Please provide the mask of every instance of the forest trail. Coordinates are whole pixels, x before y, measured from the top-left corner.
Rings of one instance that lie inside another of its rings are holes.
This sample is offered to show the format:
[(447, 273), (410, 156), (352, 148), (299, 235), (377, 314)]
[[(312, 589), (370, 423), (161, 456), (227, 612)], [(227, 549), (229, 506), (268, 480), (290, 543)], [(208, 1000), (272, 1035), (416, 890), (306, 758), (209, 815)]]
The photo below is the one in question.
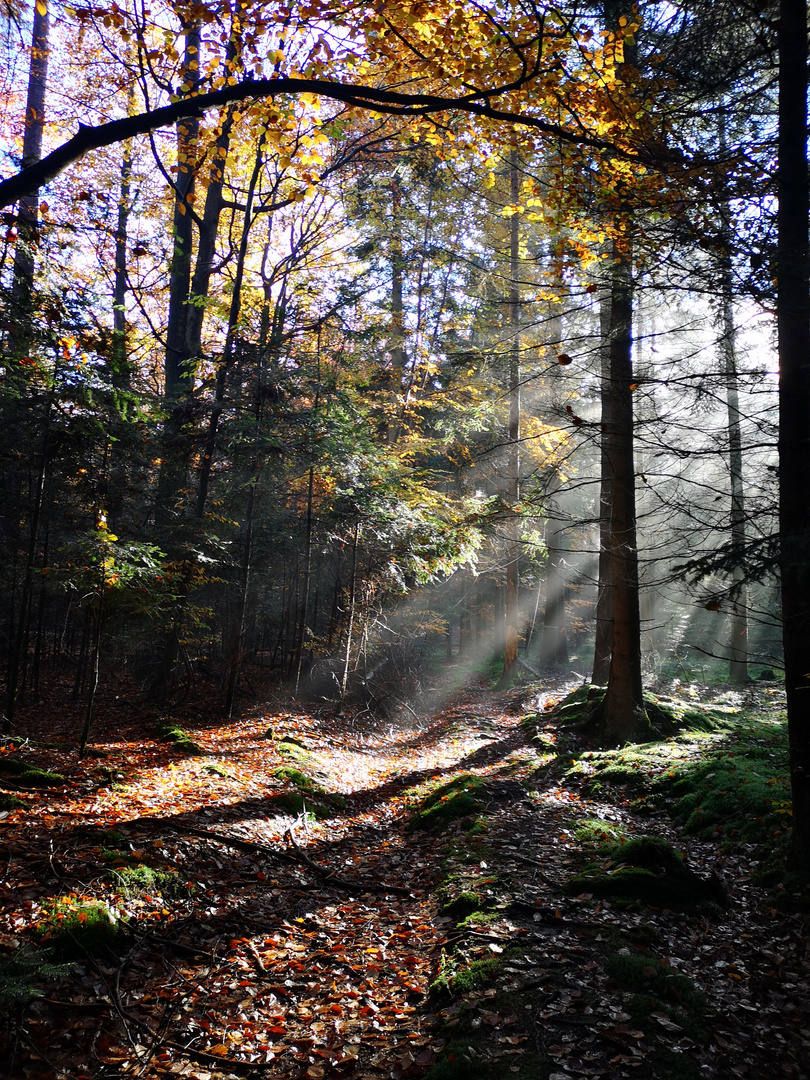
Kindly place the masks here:
[[(767, 908), (740, 853), (725, 857), (713, 845), (689, 841), (688, 858), (701, 873), (717, 869), (731, 890), (732, 907), (709, 915), (639, 907), (622, 910), (586, 895), (566, 895), (562, 884), (584, 861), (576, 823), (591, 819), (677, 840), (666, 816), (640, 814), (622, 796), (597, 802), (537, 771), (541, 759), (521, 727), (522, 698), (470, 687), (453, 695), (435, 715), (403, 725), (379, 724), (366, 716), (256, 706), (234, 722), (183, 722), (195, 748), (155, 740), (145, 720), (100, 718), (92, 756), (79, 763), (65, 741), (76, 729), (69, 714), (39, 715), (30, 745), (7, 744), (4, 752), (65, 776), (59, 788), (28, 790), (23, 782), (9, 784), (26, 806), (5, 816), (1, 957), (12, 963), (20, 941), (37, 942), (37, 928), (50, 927), (54, 941), (69, 923), (79, 941), (78, 966), (49, 984), (9, 1028), (10, 1076), (31, 1078), (142, 1077), (392, 1078), (511, 1077), (561, 1080), (565, 1077), (805, 1077), (808, 1073), (807, 952), (802, 921)], [(450, 820), (437, 832), (412, 829), (417, 792), (469, 775), (478, 826)], [(642, 1022), (634, 1009), (639, 993), (654, 994), (656, 1006)], [(103, 912), (101, 942), (81, 936)]]

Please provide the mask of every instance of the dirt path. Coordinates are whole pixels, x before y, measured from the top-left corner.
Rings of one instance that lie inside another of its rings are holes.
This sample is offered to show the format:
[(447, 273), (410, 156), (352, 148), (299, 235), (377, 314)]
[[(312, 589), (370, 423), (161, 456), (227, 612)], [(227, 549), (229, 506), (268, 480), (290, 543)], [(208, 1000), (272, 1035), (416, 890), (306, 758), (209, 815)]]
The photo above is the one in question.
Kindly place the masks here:
[[(17, 791), (27, 806), (3, 821), (7, 859), (0, 924), (6, 959), (47, 920), (59, 932), (52, 905), (61, 898), (62, 922), (100, 902), (113, 921), (113, 951), (78, 949), (79, 966), (52, 982), (9, 1028), (10, 1076), (49, 1078), (189, 1076), (204, 1080), (226, 1077), (420, 1077), (443, 1060), (439, 1077), (763, 1077), (805, 1078), (810, 1037), (806, 998), (806, 938), (802, 924), (767, 910), (743, 860), (723, 858), (709, 845), (690, 845), (689, 858), (700, 870), (719, 869), (732, 890), (733, 907), (709, 917), (649, 909), (618, 911), (587, 896), (566, 897), (561, 885), (582, 861), (574, 824), (585, 817), (620, 822), (629, 833), (672, 834), (667, 819), (638, 819), (622, 801), (589, 802), (578, 790), (532, 779), (538, 760), (508, 699), (474, 689), (458, 695), (433, 720), (399, 731), (332, 715), (256, 710), (229, 726), (187, 727), (203, 756), (187, 757), (147, 737), (142, 725), (101, 727), (96, 744), (106, 756), (81, 763), (59, 746), (14, 751), (66, 776), (64, 787), (48, 793)], [(413, 789), (464, 772), (483, 779), (481, 825), (470, 833), (457, 823), (437, 834), (411, 830)], [(295, 773), (307, 775), (346, 802), (294, 787)], [(329, 816), (314, 822), (282, 801), (292, 796)], [(638, 996), (655, 998), (647, 1023), (638, 1020)], [(628, 984), (621, 965), (637, 974), (638, 987)]]

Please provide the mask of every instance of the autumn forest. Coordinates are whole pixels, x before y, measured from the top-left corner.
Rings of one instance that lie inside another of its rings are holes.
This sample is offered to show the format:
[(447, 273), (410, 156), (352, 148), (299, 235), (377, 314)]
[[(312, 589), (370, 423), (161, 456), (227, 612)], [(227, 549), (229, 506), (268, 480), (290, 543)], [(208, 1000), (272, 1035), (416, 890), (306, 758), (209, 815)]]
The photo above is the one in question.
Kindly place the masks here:
[(5, 0), (0, 25), (0, 658), (2, 670), (0, 992), (8, 1077), (537, 1077), (806, 1077), (808, 1002), (783, 988), (807, 979), (806, 895), (810, 860), (810, 197), (807, 161), (807, 7), (801, 0), (541, 5), (530, 0), (345, 3)]

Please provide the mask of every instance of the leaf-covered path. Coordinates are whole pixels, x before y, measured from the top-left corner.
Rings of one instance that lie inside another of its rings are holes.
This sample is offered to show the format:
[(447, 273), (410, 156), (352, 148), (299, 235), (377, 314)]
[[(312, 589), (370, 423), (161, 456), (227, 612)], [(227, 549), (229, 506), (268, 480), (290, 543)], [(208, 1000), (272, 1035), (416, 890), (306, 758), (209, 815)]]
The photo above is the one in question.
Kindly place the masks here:
[[(700, 873), (719, 872), (733, 899), (729, 909), (700, 914), (642, 907), (619, 910), (588, 895), (566, 895), (562, 884), (583, 862), (575, 824), (585, 818), (618, 823), (630, 835), (653, 832), (683, 844), (663, 815), (641, 818), (622, 796), (598, 803), (536, 771), (541, 760), (520, 726), (520, 700), (473, 688), (459, 694), (435, 716), (402, 729), (351, 716), (254, 708), (235, 723), (184, 724), (196, 747), (157, 740), (144, 720), (101, 724), (94, 743), (103, 756), (78, 761), (63, 741), (77, 730), (71, 715), (28, 717), (31, 743), (6, 745), (4, 756), (64, 775), (65, 783), (45, 790), (3, 773), (3, 786), (25, 803), (3, 821), (2, 957), (19, 980), (32, 946), (51, 940), (75, 956), (69, 972), (35, 985), (42, 995), (8, 1018), (8, 1075), (33, 1078), (194, 1077), (423, 1077), (431, 1068), (438, 1077), (791, 1077), (808, 1076), (807, 934), (801, 918), (777, 914), (752, 885), (745, 851), (722, 856), (714, 844), (689, 842), (688, 861)], [(439, 832), (411, 828), (417, 793), (467, 775), (479, 825), (449, 821)], [(635, 999), (646, 994), (656, 1007), (639, 1023)], [(88, 925), (99, 927), (100, 940), (84, 936)]]

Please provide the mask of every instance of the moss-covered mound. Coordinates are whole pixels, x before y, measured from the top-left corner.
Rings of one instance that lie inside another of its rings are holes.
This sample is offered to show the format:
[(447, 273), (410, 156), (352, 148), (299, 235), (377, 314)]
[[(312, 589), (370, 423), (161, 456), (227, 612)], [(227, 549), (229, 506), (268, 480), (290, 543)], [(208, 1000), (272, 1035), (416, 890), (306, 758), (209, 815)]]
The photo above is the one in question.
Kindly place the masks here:
[(564, 890), (570, 894), (588, 893), (627, 904), (638, 902), (660, 907), (687, 909), (709, 904), (726, 906), (728, 901), (724, 887), (717, 877), (703, 878), (688, 867), (683, 858), (667, 841), (655, 836), (641, 836), (605, 849), (605, 857), (598, 862), (588, 864), (582, 872), (565, 881)]
[[(574, 729), (597, 742), (601, 742), (603, 734), (600, 714), (607, 687), (585, 684), (566, 696), (550, 710), (542, 715), (529, 714), (524, 717), (524, 723), (538, 742), (543, 743), (547, 737), (541, 729), (553, 721), (563, 729)], [(670, 698), (661, 697), (644, 692), (644, 707), (651, 726), (649, 739), (658, 739), (672, 737), (684, 730), (711, 731), (724, 719), (730, 710), (709, 705), (705, 706)]]
[(412, 824), (414, 828), (430, 831), (439, 831), (455, 821), (470, 818), (470, 825), (474, 824), (472, 819), (483, 810), (483, 805), (477, 797), (483, 793), (483, 781), (478, 777), (466, 772), (434, 789), (420, 799), (415, 808)]
[(193, 740), (183, 728), (174, 720), (167, 718), (158, 722), (155, 729), (156, 737), (162, 741), (173, 744), (176, 748), (190, 757), (203, 755), (205, 752), (201, 746)]
[(66, 781), (63, 775), (44, 770), (32, 763), (19, 758), (3, 754), (0, 758), (0, 776), (4, 773), (15, 777), (18, 782), (27, 787), (59, 787)]

